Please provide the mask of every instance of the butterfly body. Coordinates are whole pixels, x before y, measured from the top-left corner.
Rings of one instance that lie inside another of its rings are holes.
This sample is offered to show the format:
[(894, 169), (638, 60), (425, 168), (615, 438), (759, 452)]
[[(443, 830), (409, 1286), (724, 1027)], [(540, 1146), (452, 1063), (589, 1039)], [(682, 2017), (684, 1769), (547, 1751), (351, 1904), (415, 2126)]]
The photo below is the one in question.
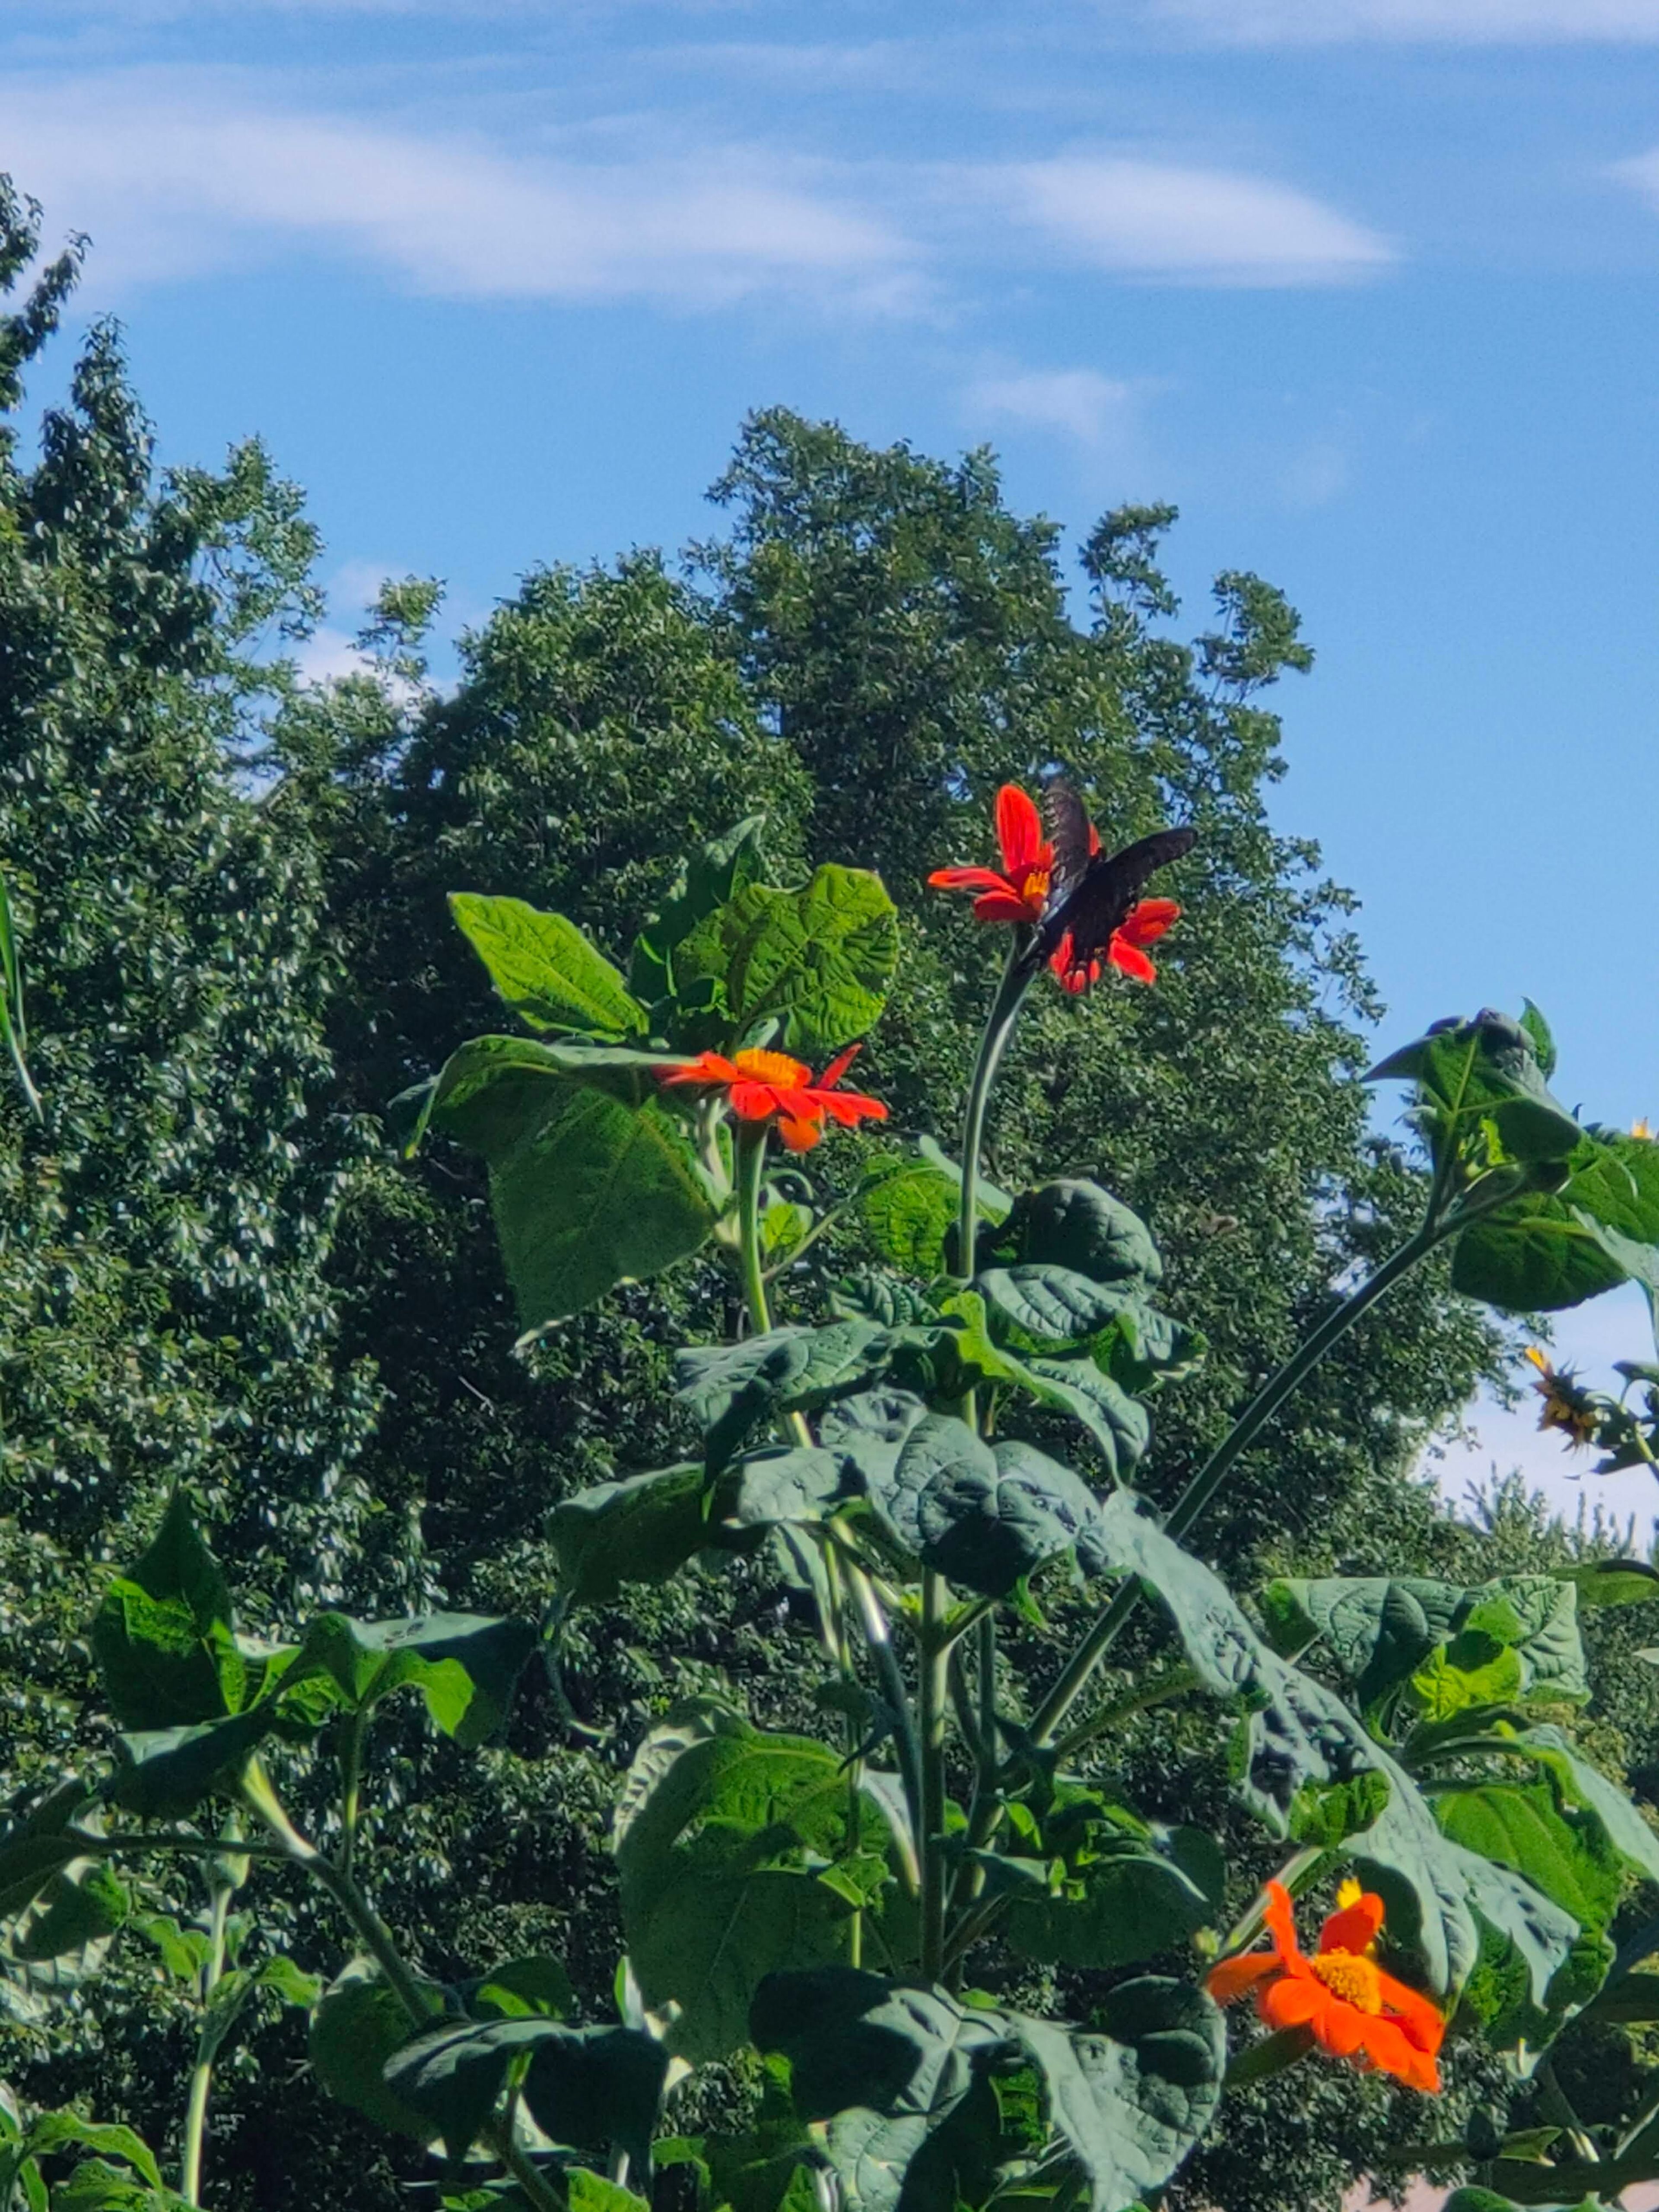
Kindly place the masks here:
[(1098, 850), (1098, 842), (1078, 794), (1063, 778), (1054, 777), (1043, 789), (1043, 817), (1054, 855), (1050, 887), (1043, 914), (1025, 959), (1033, 969), (1060, 955), (1060, 981), (1072, 991), (1084, 990), (1111, 945), (1114, 936), (1133, 915), (1145, 885), (1158, 870), (1184, 855), (1196, 842), (1196, 832), (1188, 827), (1155, 832), (1109, 855)]

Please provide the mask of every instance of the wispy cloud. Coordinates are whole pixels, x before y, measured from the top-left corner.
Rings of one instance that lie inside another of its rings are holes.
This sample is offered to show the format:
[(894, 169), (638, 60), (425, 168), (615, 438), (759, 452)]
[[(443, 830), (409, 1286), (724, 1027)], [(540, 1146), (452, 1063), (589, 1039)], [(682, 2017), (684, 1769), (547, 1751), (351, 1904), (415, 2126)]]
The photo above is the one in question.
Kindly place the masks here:
[(1659, 209), (1659, 147), (1643, 154), (1612, 165), (1608, 173), (1614, 179), (1634, 189), (1658, 212)]
[(0, 143), (17, 179), (45, 202), (54, 223), (94, 234), (100, 282), (133, 283), (192, 275), (253, 258), (297, 236), (381, 264), (417, 289), (454, 296), (586, 298), (643, 295), (696, 306), (793, 283), (879, 300), (902, 295), (915, 257), (891, 223), (852, 203), (807, 165), (736, 149), (600, 162), (518, 156), (476, 140), (402, 130), (344, 116), (289, 112), (246, 97), (234, 80), (137, 73), (55, 84), (16, 75), (0, 87)]
[(1140, 20), (1217, 44), (1280, 46), (1371, 41), (1468, 46), (1659, 42), (1659, 0), (1151, 0)]
[(1075, 155), (1006, 167), (1000, 179), (1014, 217), (1038, 228), (1070, 257), (1097, 267), (1126, 272), (1241, 284), (1323, 283), (1371, 275), (1398, 258), (1388, 240), (1291, 186), (1248, 174), (1133, 159)]
[(1138, 430), (1140, 410), (1150, 386), (1143, 380), (1110, 378), (1091, 368), (1014, 370), (977, 376), (964, 389), (962, 405), (969, 422), (1012, 423), (1062, 434), (1093, 452), (1121, 445)]

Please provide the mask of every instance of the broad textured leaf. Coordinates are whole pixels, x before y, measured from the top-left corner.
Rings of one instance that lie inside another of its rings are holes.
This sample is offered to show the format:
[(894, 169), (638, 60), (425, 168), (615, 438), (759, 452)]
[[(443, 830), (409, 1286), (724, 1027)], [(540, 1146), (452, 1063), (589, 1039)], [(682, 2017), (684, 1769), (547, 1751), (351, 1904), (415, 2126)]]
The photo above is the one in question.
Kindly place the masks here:
[(1659, 1243), (1659, 1146), (1613, 1133), (1584, 1136), (1567, 1161), (1568, 1176), (1557, 1191), (1527, 1193), (1465, 1230), (1454, 1247), (1453, 1272), (1455, 1285), (1508, 1311), (1543, 1311), (1566, 1309), (1616, 1286), (1629, 1274), (1628, 1255), (1618, 1257), (1614, 1239), (1627, 1238), (1637, 1248)]
[(744, 2040), (750, 2002), (765, 1973), (782, 1966), (805, 1966), (838, 1956), (844, 1946), (848, 1901), (817, 1878), (817, 1869), (846, 1841), (847, 1778), (841, 1759), (811, 1739), (761, 1731), (725, 1708), (701, 1703), (683, 1708), (643, 1739), (615, 1807), (612, 1842), (621, 1880), (623, 1916), (630, 1965), (647, 2009), (681, 2008), (669, 2032), (670, 2047), (692, 2061), (726, 2056)]
[(719, 1472), (760, 1424), (790, 1411), (814, 1411), (837, 1397), (860, 1390), (885, 1372), (897, 1335), (872, 1322), (848, 1319), (817, 1328), (795, 1327), (775, 1329), (732, 1346), (690, 1348), (676, 1355), (677, 1393), (705, 1433), (709, 1472)]
[(1389, 1784), (1388, 1801), (1356, 1843), (1353, 1854), (1389, 1901), (1390, 1929), (1401, 1941), (1419, 1947), (1435, 1988), (1455, 1991), (1472, 1970), (1480, 1949), (1476, 1912), (1516, 1948), (1539, 2002), (1577, 1936), (1577, 1923), (1522, 1878), (1462, 1849), (1443, 1833), (1417, 1785), (1335, 1694), (1282, 1658), (1261, 1640), (1224, 1583), (1141, 1513), (1131, 1494), (1119, 1491), (1101, 1504), (1103, 1522), (1117, 1564), (1151, 1583), (1170, 1612), (1191, 1663), (1213, 1692), (1243, 1700), (1247, 1709), (1238, 1780), (1245, 1802), (1279, 1833), (1288, 1833), (1297, 1796), (1310, 1784), (1320, 1788), (1376, 1772)]
[(418, 2114), (429, 2136), (441, 2137), (450, 2159), (463, 2156), (488, 2123), (513, 2063), (550, 2036), (562, 2033), (554, 2022), (542, 2018), (518, 2017), (481, 2022), (446, 2023), (402, 2044), (386, 2061), (382, 2070), (387, 2087), (398, 2104)]
[(106, 1789), (111, 1801), (141, 1817), (169, 1820), (187, 1819), (208, 1797), (234, 1790), (251, 1756), (276, 1720), (273, 1708), (264, 1707), (185, 1729), (127, 1733), (118, 1739), (118, 1765)]
[(43, 1962), (86, 1952), (91, 1946), (104, 1945), (125, 1923), (131, 1909), (131, 1893), (103, 1860), (73, 1863), (52, 1881), (17, 1928), (11, 1940), (11, 1955), (26, 1962)]
[(1578, 1591), (1580, 1606), (1620, 1606), (1659, 1600), (1659, 1569), (1638, 1560), (1613, 1559), (1598, 1560), (1557, 1570), (1562, 1579), (1571, 1582)]
[(11, 1920), (27, 1910), (84, 1852), (87, 1844), (94, 1839), (78, 1831), (71, 1829), (55, 1833), (14, 1832), (0, 1840), (0, 1919)]
[[(439, 2132), (428, 2118), (392, 2089), (384, 2075), (386, 2063), (411, 2035), (411, 2023), (400, 1999), (369, 1961), (358, 1959), (347, 1966), (325, 1993), (310, 2024), (307, 2051), (313, 2070), (327, 2092), (386, 2130), (428, 2142)], [(441, 1992), (427, 1984), (434, 2016), (442, 2009)]]
[(881, 1470), (871, 1466), (870, 1495), (901, 1547), (962, 1586), (988, 1596), (1003, 1596), (1049, 1559), (1072, 1549), (1085, 1573), (1099, 1574), (1109, 1563), (1096, 1497), (1076, 1474), (1028, 1444), (1012, 1441), (989, 1446), (954, 1417), (929, 1415), (908, 1431), (884, 1481)]
[(131, 1572), (109, 1583), (90, 1633), (111, 1710), (120, 1726), (135, 1730), (164, 1729), (205, 1721), (240, 1709), (246, 1691), (246, 1667), (235, 1643), (231, 1595), (222, 1572), (197, 1530), (193, 1516), (182, 1493), (174, 1492), (153, 1543)]
[(1369, 1711), (1420, 1671), (1441, 1646), (1451, 1646), (1451, 1665), (1470, 1673), (1501, 1650), (1515, 1653), (1519, 1668), (1511, 1686), (1473, 1692), (1460, 1703), (1498, 1702), (1511, 1694), (1575, 1702), (1588, 1697), (1589, 1686), (1577, 1617), (1577, 1594), (1571, 1577), (1516, 1576), (1469, 1587), (1424, 1577), (1282, 1578), (1267, 1586), (1261, 1600), (1268, 1639), (1281, 1656), (1295, 1656), (1316, 1639), (1353, 1686), (1361, 1707)]
[(1079, 1421), (1096, 1443), (1113, 1479), (1124, 1481), (1143, 1456), (1150, 1441), (1151, 1422), (1147, 1411), (1098, 1365), (1089, 1350), (1063, 1358), (1012, 1350), (994, 1340), (984, 1297), (976, 1289), (958, 1291), (940, 1300), (940, 1312), (956, 1325), (954, 1334), (943, 1343), (962, 1371), (949, 1381), (965, 1389), (983, 1381), (1017, 1389), (1042, 1404), (1060, 1409)]
[(1538, 1725), (1518, 1732), (1516, 1741), (1542, 1759), (1571, 1797), (1595, 1814), (1617, 1852), (1650, 1881), (1659, 1883), (1659, 1837), (1644, 1819), (1633, 1800), (1582, 1754), (1559, 1728), (1553, 1725)]
[(1541, 1778), (1528, 1781), (1486, 1781), (1448, 1786), (1436, 1796), (1436, 1809), (1444, 1832), (1480, 1857), (1513, 1869), (1572, 1916), (1584, 1931), (1600, 1931), (1613, 1916), (1624, 1881), (1621, 1863), (1601, 1820), (1565, 1802), (1550, 1781)]
[(649, 1004), (675, 995), (675, 952), (696, 925), (758, 878), (762, 863), (759, 841), (765, 817), (753, 814), (738, 823), (731, 831), (687, 857), (675, 890), (647, 921), (635, 942), (630, 961), (629, 981), (633, 993)]
[(517, 1680), (537, 1640), (536, 1630), (526, 1621), (446, 1612), (369, 1623), (331, 1612), (311, 1621), (293, 1662), (279, 1680), (279, 1695), (314, 1677), (326, 1678), (351, 1710), (372, 1706), (406, 1686), (418, 1690), (435, 1725), (465, 1746), (477, 1746), (495, 1733), (503, 1723)]
[(555, 2141), (581, 2153), (607, 2154), (615, 2148), (626, 2153), (637, 2174), (650, 2176), (652, 2144), (670, 2060), (670, 2047), (639, 2029), (625, 2027), (573, 2028), (539, 2023), (547, 2030), (538, 2041), (523, 2088), (524, 2100), (538, 2126)]
[(675, 965), (679, 989), (700, 979), (719, 986), (736, 1040), (769, 1022), (777, 1023), (776, 1042), (783, 1050), (815, 1057), (865, 1035), (879, 1017), (897, 958), (896, 912), (878, 877), (862, 870), (824, 863), (803, 888), (789, 892), (752, 883), (694, 927), (683, 942)]
[(560, 1960), (537, 1953), (501, 1962), (463, 1986), (464, 2002), (471, 2016), (514, 2018), (535, 2016), (562, 2018), (576, 2008), (576, 1999), (567, 1972)]
[(1099, 2010), (1101, 2033), (1069, 2031), (1048, 2022), (1008, 2015), (1009, 2028), (1041, 2075), (1051, 2124), (1071, 2147), (1088, 2179), (1092, 2212), (1124, 2212), (1164, 2185), (1207, 2130), (1218, 2104), (1225, 2067), (1225, 2035), (1220, 2013), (1202, 1990), (1173, 1981), (1142, 1977), (1109, 1991)]
[(613, 1600), (626, 1583), (660, 1582), (672, 1574), (708, 1541), (708, 1480), (702, 1463), (689, 1462), (592, 1487), (560, 1501), (549, 1517), (548, 1534), (560, 1563), (561, 1593), (572, 1604), (605, 1603)]
[(824, 1448), (794, 1448), (748, 1455), (727, 1470), (718, 1484), (714, 1503), (718, 1534), (726, 1541), (733, 1533), (790, 1524), (813, 1524), (823, 1521), (863, 1491), (852, 1455)]
[(620, 1036), (643, 1032), (647, 1025), (647, 1012), (629, 993), (619, 971), (563, 916), (541, 912), (517, 898), (453, 892), (448, 898), (452, 915), (483, 963), (501, 1000), (532, 1029)]
[(1079, 1273), (1098, 1285), (1143, 1290), (1160, 1281), (1163, 1264), (1149, 1231), (1133, 1212), (1091, 1181), (1072, 1178), (1054, 1181), (1018, 1195), (1006, 1220), (995, 1231), (981, 1233), (981, 1260), (1043, 1265)]
[(1212, 1838), (1199, 1830), (1153, 1831), (1145, 1844), (1124, 1838), (1121, 1848), (1099, 1855), (1079, 1871), (1079, 1894), (1053, 1897), (1017, 1899), (1006, 1924), (1009, 1942), (1028, 1957), (1100, 1970), (1139, 1962), (1177, 1946), (1216, 1918), (1220, 1907), (1221, 1856)]
[(492, 1209), (504, 1261), (527, 1336), (591, 1304), (623, 1279), (652, 1275), (701, 1247), (717, 1215), (694, 1146), (683, 1123), (653, 1096), (635, 1104), (552, 1068), (532, 1071), (519, 1062), (510, 1080), (496, 1080), (455, 1109), (445, 1103), (441, 1077), (432, 1120), (482, 1153), (488, 1164)]
[(1000, 2014), (965, 2007), (942, 1990), (908, 1986), (852, 1968), (826, 1968), (815, 1972), (776, 1973), (760, 1984), (750, 2018), (752, 2039), (763, 2051), (781, 2051), (790, 2059), (795, 2107), (803, 2119), (826, 2123), (823, 2144), (851, 2212), (895, 2212), (909, 2166), (932, 2133), (945, 2124), (970, 2092), (977, 2075), (1007, 2050), (1007, 2029)]
[(994, 1310), (1017, 1329), (1033, 1348), (1067, 1348), (1087, 1342), (1112, 1324), (1136, 1294), (1133, 1284), (1100, 1285), (1077, 1271), (1053, 1263), (1027, 1262), (1011, 1267), (981, 1269), (974, 1285)]
[(896, 1159), (869, 1176), (856, 1193), (856, 1212), (883, 1258), (908, 1273), (931, 1279), (945, 1268), (946, 1238), (957, 1219), (961, 1203), (958, 1181), (925, 1161)]
[(1583, 1135), (1576, 1121), (1550, 1094), (1527, 1032), (1509, 1017), (1488, 1012), (1430, 1033), (1388, 1057), (1368, 1072), (1366, 1081), (1403, 1079), (1413, 1082), (1437, 1153), (1446, 1142), (1459, 1143), (1483, 1123), (1494, 1131), (1509, 1158), (1519, 1161), (1559, 1161), (1567, 1159)]

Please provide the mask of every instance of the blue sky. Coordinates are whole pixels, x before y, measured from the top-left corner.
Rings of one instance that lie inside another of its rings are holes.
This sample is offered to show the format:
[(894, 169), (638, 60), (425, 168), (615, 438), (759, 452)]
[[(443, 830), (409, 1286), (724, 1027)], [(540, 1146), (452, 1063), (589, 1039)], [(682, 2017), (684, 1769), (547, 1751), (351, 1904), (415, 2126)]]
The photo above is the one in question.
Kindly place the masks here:
[[(455, 619), (477, 621), (530, 563), (682, 540), (708, 526), (702, 501), (746, 408), (778, 401), (937, 452), (993, 441), (1016, 502), (1056, 515), (1074, 536), (1121, 499), (1174, 499), (1183, 511), (1170, 556), (1194, 628), (1215, 568), (1253, 567), (1291, 594), (1319, 661), (1283, 693), (1291, 772), (1275, 805), (1364, 898), (1361, 927), (1399, 1039), (1442, 1013), (1534, 996), (1557, 1024), (1567, 1099), (1609, 1121), (1659, 1113), (1653, 878), (1659, 628), (1659, 0), (1024, 0), (1024, 4), (451, 0), (10, 0), (0, 21), (0, 163), (46, 204), (48, 232), (93, 234), (85, 306), (118, 313), (166, 459), (207, 460), (254, 430), (308, 490), (327, 539), (335, 603), (315, 662), (337, 659), (373, 577), (411, 569), (447, 577)], [(1564, 1327), (1564, 1343), (1590, 1358), (1640, 1347), (1641, 1316), (1606, 1302)], [(1488, 1424), (1482, 1448), (1541, 1465), (1524, 1429)]]

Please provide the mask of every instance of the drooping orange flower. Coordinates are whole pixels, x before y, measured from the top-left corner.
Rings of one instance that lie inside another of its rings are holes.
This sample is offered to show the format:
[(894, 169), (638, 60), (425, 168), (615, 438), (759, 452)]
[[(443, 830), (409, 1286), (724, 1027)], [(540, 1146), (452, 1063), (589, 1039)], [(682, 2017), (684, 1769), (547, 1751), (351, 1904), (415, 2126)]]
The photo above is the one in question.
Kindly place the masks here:
[(1002, 863), (1001, 872), (984, 867), (947, 867), (935, 871), (927, 878), (930, 886), (944, 890), (975, 893), (973, 913), (980, 921), (1032, 925), (1041, 921), (1048, 890), (1053, 861), (1053, 845), (1043, 837), (1038, 808), (1026, 792), (1009, 783), (1000, 789), (996, 802), (996, 828)]
[(726, 1088), (732, 1111), (741, 1121), (772, 1122), (787, 1149), (805, 1152), (819, 1142), (826, 1119), (845, 1127), (855, 1127), (862, 1119), (886, 1119), (888, 1106), (872, 1097), (838, 1089), (841, 1079), (862, 1046), (854, 1043), (836, 1057), (814, 1085), (809, 1067), (787, 1054), (766, 1050), (744, 1050), (731, 1059), (707, 1050), (694, 1060), (662, 1075), (664, 1085), (697, 1085)]
[(1275, 2031), (1304, 2027), (1321, 2048), (1366, 2070), (1382, 2070), (1417, 2090), (1435, 2094), (1441, 2087), (1437, 2057), (1445, 2031), (1443, 2014), (1429, 1998), (1386, 1973), (1375, 1963), (1376, 1940), (1383, 1921), (1383, 1900), (1350, 1880), (1339, 1890), (1338, 1910), (1324, 1921), (1317, 1953), (1310, 1958), (1298, 1947), (1291, 1896), (1280, 1881), (1268, 1881), (1266, 1921), (1272, 1948), (1224, 1960), (1210, 1970), (1205, 1985), (1218, 2003), (1230, 2004), (1254, 1989), (1260, 2017)]
[[(1142, 948), (1158, 940), (1181, 915), (1182, 907), (1173, 900), (1156, 898), (1140, 901), (1113, 933), (1106, 949), (1105, 960), (1134, 980), (1149, 984), (1156, 982), (1157, 969)], [(1061, 939), (1051, 958), (1050, 966), (1064, 988), (1076, 995), (1084, 993), (1102, 975), (1103, 962), (1097, 956), (1079, 963), (1069, 931)]]

